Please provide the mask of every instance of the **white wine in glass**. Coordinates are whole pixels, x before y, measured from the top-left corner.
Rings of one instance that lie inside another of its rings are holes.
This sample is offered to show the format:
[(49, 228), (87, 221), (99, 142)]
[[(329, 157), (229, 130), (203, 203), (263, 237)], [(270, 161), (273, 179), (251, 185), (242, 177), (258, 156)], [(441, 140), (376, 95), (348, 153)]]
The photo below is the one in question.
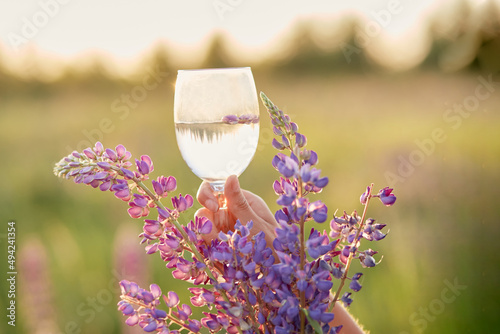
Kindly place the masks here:
[(182, 157), (193, 172), (202, 179), (210, 183), (219, 199), (219, 210), (214, 218), (214, 222), (222, 231), (227, 231), (229, 227), (224, 225), (228, 222), (227, 215), (226, 201), (223, 194), (225, 181), (232, 174), (239, 176), (247, 167), (253, 158), (257, 147), (259, 135), (259, 111), (257, 93), (252, 73), (249, 67), (242, 68), (229, 68), (190, 70), (179, 70), (175, 87), (174, 112), (174, 118), (177, 141)]

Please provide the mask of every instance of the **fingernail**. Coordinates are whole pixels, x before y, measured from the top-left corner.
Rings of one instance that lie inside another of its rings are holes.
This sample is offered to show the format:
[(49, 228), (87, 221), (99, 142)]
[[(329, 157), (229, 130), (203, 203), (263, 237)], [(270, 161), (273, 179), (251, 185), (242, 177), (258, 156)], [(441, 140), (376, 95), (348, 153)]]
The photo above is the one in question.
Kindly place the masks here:
[(205, 202), (205, 204), (206, 208), (213, 212), (216, 212), (218, 209), (218, 204), (215, 200), (209, 199)]

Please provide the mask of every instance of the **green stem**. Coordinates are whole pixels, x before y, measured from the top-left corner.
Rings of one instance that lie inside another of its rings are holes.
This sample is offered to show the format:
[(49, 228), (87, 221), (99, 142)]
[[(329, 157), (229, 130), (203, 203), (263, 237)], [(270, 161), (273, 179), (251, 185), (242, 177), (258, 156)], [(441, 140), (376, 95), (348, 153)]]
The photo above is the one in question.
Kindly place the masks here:
[[(302, 216), (299, 223), (300, 231), (300, 270), (303, 271), (305, 266), (305, 224), (304, 217)], [(300, 311), (300, 319), (301, 323), (300, 330), (301, 334), (305, 333), (305, 325), (306, 317), (304, 313)], [(300, 176), (298, 176), (297, 183), (298, 191), (298, 195), (299, 199), (302, 198), (303, 193), (302, 180)], [(305, 291), (300, 291), (299, 295), (300, 299), (300, 305), (301, 309), (305, 309), (306, 307)]]
[[(259, 333), (263, 332), (259, 330), (258, 325), (255, 324), (256, 315), (255, 314), (255, 310), (253, 306), (248, 303), (247, 304), (247, 310), (248, 308), (250, 315), (251, 313), (251, 325), (254, 330), (256, 333), (261, 332)], [(248, 284), (244, 284), (243, 290), (245, 297), (246, 301), (250, 300), (249, 299), (249, 293), (248, 295), (249, 288)]]
[[(332, 312), (336, 302), (338, 300), (339, 296), (347, 278), (348, 271), (353, 260), (354, 252), (350, 252), (347, 261), (344, 273), (341, 278), (341, 281), (339, 287), (336, 292), (333, 300), (330, 307), (330, 312)], [(374, 184), (372, 183), (368, 191), (367, 198), (363, 212), (360, 225), (357, 232), (355, 237), (351, 245), (351, 249), (358, 247), (359, 240), (359, 236), (363, 228), (366, 216), (368, 205), (371, 198), (371, 194)]]
[[(305, 263), (305, 233), (304, 220), (305, 219), (301, 218), (300, 225), (300, 268), (303, 272), (304, 269)], [(300, 303), (301, 309), (305, 309), (306, 307), (305, 291), (300, 291), (299, 296), (300, 294)], [(301, 333), (305, 333), (305, 322), (306, 318), (305, 314), (302, 312), (300, 313), (301, 327)]]

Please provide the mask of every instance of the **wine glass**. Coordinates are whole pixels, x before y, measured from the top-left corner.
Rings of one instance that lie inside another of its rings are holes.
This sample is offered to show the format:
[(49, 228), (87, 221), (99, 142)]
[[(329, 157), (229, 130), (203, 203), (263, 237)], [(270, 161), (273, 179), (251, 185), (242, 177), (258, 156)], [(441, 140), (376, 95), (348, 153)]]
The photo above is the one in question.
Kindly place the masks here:
[(177, 142), (182, 156), (191, 170), (200, 178), (210, 183), (219, 201), (219, 210), (214, 216), (214, 223), (222, 230), (226, 232), (229, 228), (228, 223), (226, 200), (224, 196), (224, 187), (227, 177), (233, 174), (239, 176), (247, 167), (251, 161), (257, 148), (259, 133), (259, 109), (256, 89), (252, 73), (249, 67), (191, 70), (179, 70), (175, 87), (174, 108), (174, 118)]

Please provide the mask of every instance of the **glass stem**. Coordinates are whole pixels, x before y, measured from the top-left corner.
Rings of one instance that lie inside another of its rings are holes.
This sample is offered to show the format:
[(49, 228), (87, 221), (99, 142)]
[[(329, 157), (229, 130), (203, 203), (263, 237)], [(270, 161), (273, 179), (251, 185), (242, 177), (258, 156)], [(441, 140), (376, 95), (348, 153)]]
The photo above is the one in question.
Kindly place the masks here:
[(211, 182), (211, 186), (214, 191), (214, 193), (217, 198), (219, 207), (218, 211), (214, 213), (214, 220), (213, 222), (218, 229), (226, 234), (230, 230), (229, 221), (229, 216), (227, 208), (227, 202), (226, 198), (224, 194), (224, 187), (225, 181), (219, 182), (221, 181), (217, 181), (212, 183)]
[(216, 194), (218, 201), (219, 207), (218, 211), (214, 214), (214, 222), (213, 222), (217, 227), (220, 230), (225, 233), (226, 233), (230, 230), (229, 221), (229, 217), (227, 207), (227, 203), (226, 198), (222, 192), (217, 192)]

